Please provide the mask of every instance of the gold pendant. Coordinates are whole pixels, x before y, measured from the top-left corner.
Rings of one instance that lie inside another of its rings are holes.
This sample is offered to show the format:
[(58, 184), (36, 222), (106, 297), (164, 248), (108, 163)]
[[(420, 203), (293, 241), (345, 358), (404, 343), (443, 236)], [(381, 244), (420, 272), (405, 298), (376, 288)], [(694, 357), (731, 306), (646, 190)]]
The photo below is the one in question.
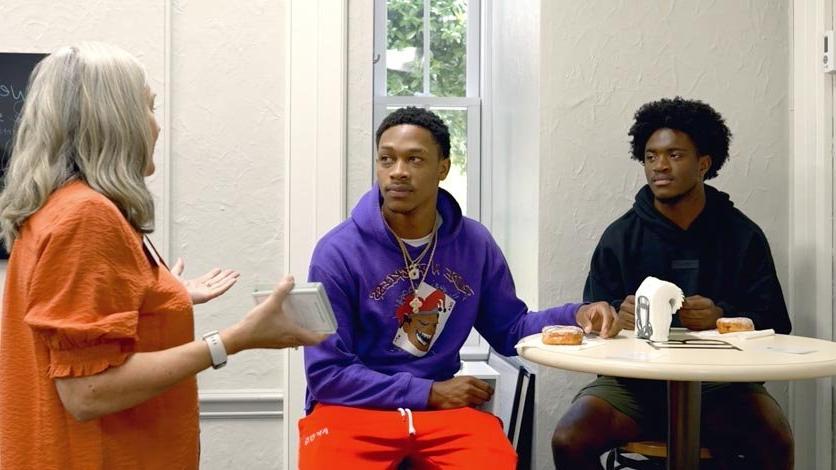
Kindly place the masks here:
[(418, 314), (420, 310), (420, 306), (422, 305), (422, 300), (416, 295), (409, 303), (409, 304), (412, 308), (414, 314)]

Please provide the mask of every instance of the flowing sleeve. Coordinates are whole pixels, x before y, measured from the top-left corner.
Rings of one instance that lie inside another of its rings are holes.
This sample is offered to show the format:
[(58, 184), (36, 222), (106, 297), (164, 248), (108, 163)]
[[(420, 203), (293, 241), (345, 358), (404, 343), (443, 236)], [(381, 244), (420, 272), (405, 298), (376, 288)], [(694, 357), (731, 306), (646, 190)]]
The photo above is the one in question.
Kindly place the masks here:
[(147, 272), (150, 267), (143, 253), (140, 238), (114, 206), (95, 199), (72, 211), (54, 224), (38, 245), (37, 259), (30, 279), (24, 320), (49, 350), (48, 376), (52, 378), (88, 376), (122, 364), (133, 351), (136, 340), (140, 306), (150, 282)]

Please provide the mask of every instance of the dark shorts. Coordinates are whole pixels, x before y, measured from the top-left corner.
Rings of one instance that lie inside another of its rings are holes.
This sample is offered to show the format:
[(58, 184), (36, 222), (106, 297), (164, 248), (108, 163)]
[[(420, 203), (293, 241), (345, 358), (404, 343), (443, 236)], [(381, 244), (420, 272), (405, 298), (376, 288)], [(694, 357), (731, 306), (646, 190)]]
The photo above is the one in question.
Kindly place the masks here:
[[(666, 434), (667, 424), (667, 383), (663, 381), (623, 378), (607, 376), (600, 376), (580, 390), (573, 400), (573, 402), (584, 396), (594, 396), (607, 402), (617, 410), (631, 418), (647, 433), (647, 438), (657, 438)], [(755, 393), (765, 394), (771, 397), (762, 383), (702, 382), (702, 413), (710, 412), (740, 396)]]

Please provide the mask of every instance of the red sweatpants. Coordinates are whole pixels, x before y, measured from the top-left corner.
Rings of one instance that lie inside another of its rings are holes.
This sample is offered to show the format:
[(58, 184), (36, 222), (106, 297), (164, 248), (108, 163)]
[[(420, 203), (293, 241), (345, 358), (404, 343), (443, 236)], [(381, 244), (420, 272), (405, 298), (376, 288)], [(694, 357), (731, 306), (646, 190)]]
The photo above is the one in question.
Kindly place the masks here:
[(299, 421), (299, 468), (303, 470), (328, 469), (352, 470), (395, 469), (402, 460), (408, 457), (413, 469), (516, 469), (517, 455), (503, 432), (500, 421), (491, 414), (467, 407), (449, 410), (417, 411), (408, 413), (404, 410), (385, 411), (351, 407), (318, 404), (310, 415)]

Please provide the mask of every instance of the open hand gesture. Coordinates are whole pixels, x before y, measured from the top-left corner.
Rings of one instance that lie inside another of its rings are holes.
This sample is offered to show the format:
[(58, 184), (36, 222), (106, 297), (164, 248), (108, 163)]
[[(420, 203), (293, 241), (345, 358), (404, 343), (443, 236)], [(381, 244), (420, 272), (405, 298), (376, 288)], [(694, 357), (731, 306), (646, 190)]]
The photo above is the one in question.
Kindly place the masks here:
[(206, 273), (198, 278), (187, 280), (181, 276), (185, 267), (184, 261), (179, 257), (170, 272), (184, 285), (189, 294), (193, 304), (201, 304), (209, 301), (223, 294), (231, 288), (237, 281), (240, 275), (237, 271), (230, 269), (225, 269), (215, 268)]

